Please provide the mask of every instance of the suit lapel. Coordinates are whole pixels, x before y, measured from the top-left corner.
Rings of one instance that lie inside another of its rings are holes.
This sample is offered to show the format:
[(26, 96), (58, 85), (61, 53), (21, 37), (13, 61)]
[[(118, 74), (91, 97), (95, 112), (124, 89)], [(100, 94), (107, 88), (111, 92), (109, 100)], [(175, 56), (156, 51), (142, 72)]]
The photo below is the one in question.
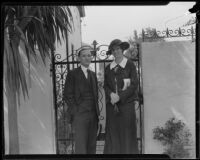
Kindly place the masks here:
[[(95, 75), (92, 71), (88, 71), (91, 73), (89, 73), (90, 75), (90, 79), (92, 87), (92, 91), (94, 96), (95, 103), (97, 102), (96, 106), (97, 112), (98, 116), (99, 115), (98, 100), (98, 91), (96, 79)], [(80, 88), (82, 83), (80, 83), (85, 79), (86, 80), (87, 80), (80, 66), (77, 73), (78, 79), (79, 81), (77, 82), (81, 82), (77, 85), (79, 86), (79, 90)]]
[(89, 80), (85, 77), (85, 75), (83, 71), (82, 71), (81, 67), (79, 67), (77, 76), (78, 76), (79, 81), (77, 81), (81, 83), (78, 84), (83, 84), (80, 82), (87, 81)]
[(82, 83), (81, 82), (86, 81), (85, 80), (86, 78), (81, 68), (82, 67), (78, 67), (77, 74), (75, 75), (77, 78), (77, 82), (80, 82), (80, 83), (75, 84), (78, 86), (79, 90), (83, 90), (81, 89)]
[(96, 79), (95, 74), (90, 71), (89, 70), (91, 79), (93, 93), (95, 100), (96, 103), (98, 96), (97, 98), (98, 92), (98, 91)]
[(80, 66), (78, 69), (78, 77), (81, 78), (81, 81), (84, 77), (86, 80), (86, 78)]
[(97, 83), (96, 79), (95, 74), (90, 71), (88, 72), (90, 72), (90, 76), (91, 80), (93, 93), (94, 97), (95, 103), (97, 114), (98, 116), (100, 113), (98, 103), (98, 90)]

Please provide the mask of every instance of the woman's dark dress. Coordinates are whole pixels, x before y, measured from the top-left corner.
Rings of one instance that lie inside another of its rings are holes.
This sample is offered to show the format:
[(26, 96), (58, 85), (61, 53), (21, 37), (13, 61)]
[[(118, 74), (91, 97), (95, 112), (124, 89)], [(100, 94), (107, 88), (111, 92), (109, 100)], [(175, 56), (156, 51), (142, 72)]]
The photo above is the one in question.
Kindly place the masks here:
[[(128, 60), (124, 68), (123, 69), (120, 65), (115, 73), (114, 69), (110, 69), (110, 64), (106, 67), (105, 72), (105, 80), (104, 85), (106, 96), (106, 136), (105, 141), (104, 154), (138, 154), (137, 134), (136, 121), (136, 116), (135, 111), (134, 102), (137, 98), (138, 79), (136, 72), (136, 68), (134, 64), (131, 60)], [(119, 111), (118, 113), (114, 112), (114, 106), (110, 102), (110, 93), (115, 92), (116, 88), (115, 75), (117, 80), (118, 94), (121, 100), (117, 104)], [(126, 90), (122, 91), (122, 90), (124, 84), (123, 79), (130, 78), (131, 82), (130, 86)]]

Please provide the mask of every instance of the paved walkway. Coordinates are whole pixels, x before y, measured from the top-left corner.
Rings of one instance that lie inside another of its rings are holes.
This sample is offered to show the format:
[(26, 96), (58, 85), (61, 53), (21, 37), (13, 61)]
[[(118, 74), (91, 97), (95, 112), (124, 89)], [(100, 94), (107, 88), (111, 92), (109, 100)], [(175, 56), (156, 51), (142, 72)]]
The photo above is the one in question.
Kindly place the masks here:
[(105, 141), (97, 141), (97, 143), (96, 154), (103, 154), (104, 147)]

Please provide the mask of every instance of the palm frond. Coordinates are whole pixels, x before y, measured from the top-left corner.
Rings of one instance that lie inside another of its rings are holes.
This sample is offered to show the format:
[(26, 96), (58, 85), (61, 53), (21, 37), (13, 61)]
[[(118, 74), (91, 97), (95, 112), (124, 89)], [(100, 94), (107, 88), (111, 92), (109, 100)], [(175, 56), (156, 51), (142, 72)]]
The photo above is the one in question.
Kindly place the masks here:
[(20, 53), (19, 48), (20, 43), (23, 43), (25, 50), (23, 50), (23, 54), (27, 57), (28, 63), (31, 63), (30, 59), (30, 55), (33, 55), (36, 60), (37, 55), (36, 51), (38, 48), (39, 53), (42, 58), (44, 65), (46, 57), (50, 57), (50, 51), (55, 50), (55, 44), (56, 40), (61, 43), (61, 35), (63, 40), (67, 34), (67, 32), (71, 32), (72, 25), (71, 23), (72, 15), (70, 10), (68, 6), (64, 7), (56, 6), (4, 6), (5, 15), (3, 21), (4, 19), (4, 48), (5, 62), (7, 70), (5, 74), (6, 74), (10, 88), (11, 86), (15, 93), (12, 94), (20, 94), (20, 90), (21, 88), (24, 97), (28, 96), (28, 90), (24, 68), (21, 57)]

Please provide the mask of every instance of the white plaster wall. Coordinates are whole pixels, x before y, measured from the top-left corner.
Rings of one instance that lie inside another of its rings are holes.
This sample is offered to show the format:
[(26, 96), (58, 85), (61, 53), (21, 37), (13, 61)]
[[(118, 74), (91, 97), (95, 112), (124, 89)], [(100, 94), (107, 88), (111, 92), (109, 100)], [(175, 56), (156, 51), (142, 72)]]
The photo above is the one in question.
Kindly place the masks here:
[(4, 146), (5, 154), (9, 154), (9, 135), (8, 120), (8, 105), (7, 98), (4, 90), (3, 102), (4, 104), (4, 140), (3, 138), (4, 142)]
[[(37, 56), (37, 62), (35, 62), (34, 58), (30, 57), (31, 61), (30, 66), (30, 78), (29, 80), (28, 66), (27, 61), (23, 54), (21, 54), (22, 58), (22, 62), (25, 68), (25, 74), (29, 91), (29, 98), (24, 99), (22, 92), (20, 98), (20, 105), (17, 104), (17, 118), (19, 141), (19, 154), (56, 154), (55, 141), (55, 114), (53, 102), (53, 94), (52, 79), (50, 75), (50, 60), (46, 58), (46, 67), (42, 62), (41, 57)], [(4, 93), (4, 130), (5, 150), (5, 154), (9, 154), (9, 146), (8, 113), (8, 107), (7, 98)]]
[[(62, 60), (66, 58), (67, 53), (68, 51), (69, 55), (72, 54), (72, 45), (73, 45), (75, 50), (81, 47), (82, 38), (81, 31), (81, 19), (79, 11), (77, 7), (75, 6), (69, 6), (72, 13), (73, 20), (72, 27), (72, 31), (70, 32), (68, 32), (68, 37), (66, 41), (66, 39), (62, 39), (62, 43), (56, 43), (56, 50), (55, 52), (62, 55), (62, 58), (59, 60)], [(68, 45), (67, 42), (67, 40), (68, 41)], [(69, 60), (71, 58), (70, 56)]]
[(163, 148), (160, 143), (153, 139), (153, 134), (152, 129), (158, 126), (163, 126), (167, 120), (173, 116), (183, 121), (190, 130), (192, 134), (192, 138), (194, 143), (192, 147), (193, 157), (195, 154), (195, 91), (195, 43), (190, 41), (178, 41), (176, 42), (160, 42), (142, 43), (142, 69), (143, 85), (144, 107), (144, 129), (145, 153), (150, 154), (158, 154), (163, 152)]
[[(20, 106), (18, 106), (18, 122), (19, 136), (20, 154), (56, 154), (55, 145), (55, 112), (53, 102), (53, 93), (52, 78), (50, 75), (50, 60), (46, 58), (46, 67), (42, 62), (41, 57), (38, 56), (38, 61), (37, 63), (32, 60), (30, 71), (31, 73), (31, 77), (30, 82), (27, 77), (27, 81), (29, 88), (29, 99), (24, 100), (21, 94), (21, 98)], [(24, 65), (26, 69), (27, 69), (27, 64), (23, 58)], [(28, 78), (28, 69), (26, 71), (26, 75)]]
[[(56, 154), (55, 127), (55, 113), (53, 101), (53, 90), (52, 79), (50, 71), (50, 66), (51, 62), (50, 59), (46, 59), (46, 66), (42, 63), (41, 57), (37, 56), (37, 64), (32, 57), (30, 74), (31, 72), (31, 78), (29, 79), (27, 67), (27, 61), (23, 54), (21, 54), (26, 73), (28, 86), (29, 86), (29, 99), (24, 100), (21, 94), (20, 100), (21, 98), (20, 106), (18, 106), (18, 122), (19, 138), (19, 142), (20, 154)], [(69, 33), (68, 42), (69, 52), (71, 52), (71, 44), (73, 44), (75, 49), (79, 48), (81, 45), (81, 31), (80, 16), (77, 7), (71, 5), (71, 10), (73, 15), (74, 23), (74, 29), (72, 33)], [(5, 153), (8, 154), (9, 145), (8, 128), (7, 105), (7, 100), (4, 94), (4, 117)], [(62, 54), (62, 59), (66, 58), (67, 49), (66, 44), (66, 40), (62, 38), (62, 43), (56, 43), (56, 53)]]

